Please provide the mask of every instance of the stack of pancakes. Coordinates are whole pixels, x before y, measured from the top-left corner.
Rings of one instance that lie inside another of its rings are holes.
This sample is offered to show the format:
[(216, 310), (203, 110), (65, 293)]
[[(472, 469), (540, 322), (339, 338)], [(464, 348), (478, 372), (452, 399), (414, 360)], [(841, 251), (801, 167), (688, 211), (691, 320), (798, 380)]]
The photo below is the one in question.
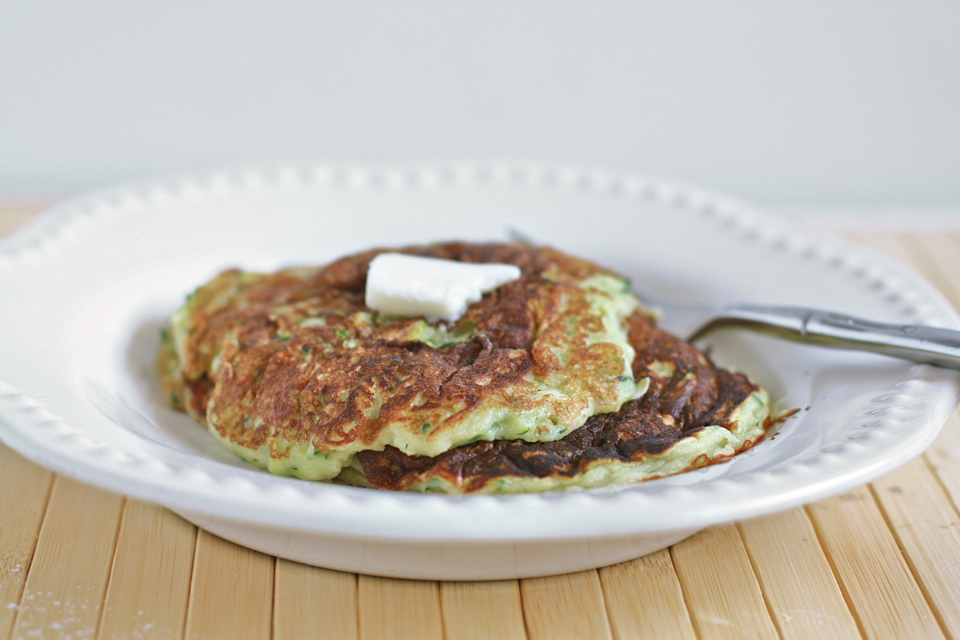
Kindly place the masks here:
[(390, 251), (466, 262), (516, 264), (522, 277), (487, 294), (454, 323), (383, 315), (363, 305), (367, 266), (380, 251), (363, 252), (322, 267), (288, 269), (272, 274), (226, 271), (192, 293), (174, 315), (162, 345), (158, 367), (170, 405), (190, 413), (230, 450), (254, 465), (278, 474), (378, 488), (456, 493), (511, 493), (618, 485), (668, 475), (728, 459), (762, 439), (769, 421), (769, 399), (764, 391), (742, 375), (717, 368), (693, 346), (655, 327), (654, 314), (640, 303), (623, 277), (553, 249), (522, 244), (476, 244), (450, 243)]

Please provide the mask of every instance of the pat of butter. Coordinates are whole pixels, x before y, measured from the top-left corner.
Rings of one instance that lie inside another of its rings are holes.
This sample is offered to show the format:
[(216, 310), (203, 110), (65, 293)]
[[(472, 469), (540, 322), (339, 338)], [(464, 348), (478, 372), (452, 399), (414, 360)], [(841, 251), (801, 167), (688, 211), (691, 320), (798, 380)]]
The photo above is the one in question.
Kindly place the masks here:
[(430, 320), (457, 320), (466, 310), (468, 305), (480, 300), (483, 294), (520, 277), (522, 271), (514, 265), (485, 263), (468, 263), (402, 254), (387, 253), (376, 256), (370, 263), (367, 276), (365, 302), (367, 306), (382, 313), (406, 316), (423, 316)]

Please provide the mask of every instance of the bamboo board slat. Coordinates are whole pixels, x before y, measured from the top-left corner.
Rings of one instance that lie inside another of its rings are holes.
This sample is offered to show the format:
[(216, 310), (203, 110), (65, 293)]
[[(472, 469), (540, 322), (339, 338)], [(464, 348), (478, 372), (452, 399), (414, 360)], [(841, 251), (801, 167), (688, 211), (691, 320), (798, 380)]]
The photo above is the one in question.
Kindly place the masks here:
[(874, 482), (873, 487), (877, 498), (887, 517), (887, 523), (895, 535), (923, 591), (924, 597), (931, 606), (941, 626), (954, 638), (960, 637), (960, 609), (956, 606), (960, 599), (960, 583), (951, 577), (960, 575), (960, 518), (946, 493), (924, 458), (920, 457), (893, 473)]
[(182, 638), (187, 607), (197, 531), (195, 527), (166, 509), (129, 499), (125, 505), (107, 594), (99, 637), (105, 639), (132, 637), (142, 640), (172, 640)]
[(321, 630), (324, 637), (346, 640), (356, 640), (358, 636), (357, 603), (357, 575), (319, 568), (279, 559), (276, 563), (275, 588), (273, 608), (274, 640), (298, 640), (314, 637)]
[(52, 473), (24, 459), (0, 443), (0, 517), (2, 521), (0, 528), (0, 639), (11, 633), (17, 609), (19, 605), (45, 511), (53, 477)]
[(692, 640), (696, 637), (683, 598), (683, 594), (668, 550), (665, 549), (641, 558), (600, 569), (599, 574), (612, 630), (615, 640), (630, 638), (668, 638), (676, 640)]
[(527, 636), (524, 622), (519, 583), (515, 580), (488, 582), (440, 582), (440, 593), (446, 640), (525, 640)]
[(930, 608), (899, 550), (868, 488), (864, 487), (838, 497), (813, 504), (808, 509), (822, 545), (865, 637), (873, 639), (887, 638), (936, 639), (944, 637)]
[[(960, 574), (960, 523), (955, 505), (960, 504), (960, 423), (955, 412), (949, 419), (937, 439), (925, 454), (902, 469), (873, 483), (873, 487), (904, 552), (943, 628), (954, 638), (960, 637), (960, 585), (954, 577)], [(960, 234), (873, 234), (864, 238), (857, 238), (918, 270), (955, 304), (960, 303)]]
[(694, 626), (700, 638), (706, 640), (715, 639), (745, 640), (749, 638), (768, 639), (778, 636), (741, 538), (734, 525), (709, 528), (675, 545), (671, 549), (673, 560)]
[(55, 481), (14, 624), (13, 637), (71, 636), (78, 638), (93, 637), (97, 630), (116, 540), (123, 499), (88, 487), (59, 476)]
[(829, 638), (837, 640), (861, 637), (834, 575), (818, 541), (813, 526), (803, 509), (796, 508), (777, 514), (744, 522), (739, 527), (772, 615), (783, 639), (790, 640)]
[(521, 580), (521, 590), (528, 634), (530, 640), (550, 640), (563, 637), (604, 640), (612, 637), (604, 606), (604, 596), (597, 571), (591, 570), (564, 575)]
[(274, 577), (274, 558), (239, 546), (208, 533), (201, 529), (197, 539), (185, 635), (188, 640), (234, 640), (238, 638), (271, 638)]
[(928, 463), (935, 472), (938, 479), (951, 499), (952, 504), (956, 506), (960, 505), (960, 413), (955, 412), (947, 421), (941, 433), (924, 456)]
[(406, 580), (360, 576), (358, 586), (358, 608), (360, 640), (443, 640), (443, 627), (437, 582)]

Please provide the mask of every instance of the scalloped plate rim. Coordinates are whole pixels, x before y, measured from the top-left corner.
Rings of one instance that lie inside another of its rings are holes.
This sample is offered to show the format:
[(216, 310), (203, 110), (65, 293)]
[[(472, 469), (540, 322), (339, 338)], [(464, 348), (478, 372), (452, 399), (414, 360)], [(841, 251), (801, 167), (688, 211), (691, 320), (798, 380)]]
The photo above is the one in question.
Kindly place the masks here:
[[(0, 281), (4, 276), (2, 261), (5, 249), (25, 242), (28, 246), (40, 236), (40, 245), (70, 241), (59, 236), (62, 230), (97, 208), (121, 207), (123, 199), (136, 192), (147, 196), (174, 185), (216, 184), (221, 178), (229, 182), (239, 176), (257, 176), (269, 186), (268, 174), (323, 172), (395, 172), (478, 171), (481, 166), (494, 173), (502, 166), (509, 172), (573, 172), (577, 177), (611, 175), (620, 180), (632, 180), (643, 189), (710, 203), (740, 224), (780, 230), (804, 238), (814, 236), (765, 217), (757, 211), (724, 196), (698, 189), (615, 172), (593, 172), (581, 169), (518, 165), (444, 165), (428, 167), (378, 168), (337, 165), (279, 165), (268, 169), (236, 168), (193, 174), (184, 174), (104, 190), (57, 205), (0, 242)], [(411, 532), (353, 531), (373, 539), (438, 539), (466, 543), (473, 540), (556, 539), (588, 536), (605, 537), (701, 526), (769, 513), (833, 495), (870, 481), (915, 457), (932, 442), (940, 428), (932, 426), (908, 443), (906, 454), (815, 482), (791, 492), (781, 492), (779, 501), (763, 495), (753, 501), (741, 499), (736, 506), (722, 505), (693, 518), (670, 518), (657, 522), (629, 522), (620, 530), (595, 531), (583, 526), (564, 531), (544, 531), (537, 527), (500, 536), (487, 533), (472, 537), (468, 530), (452, 536), (450, 531)], [(143, 482), (120, 488), (116, 483), (122, 477), (98, 477), (104, 467), (93, 462), (73, 460), (47, 445), (36, 441), (23, 431), (26, 412), (15, 406), (16, 391), (12, 384), (6, 382), (6, 391), (0, 394), (0, 435), (12, 448), (64, 474), (81, 479), (101, 487), (188, 510), (199, 508), (225, 518), (243, 520), (236, 508), (249, 502), (243, 499), (217, 504), (210, 495), (193, 494), (158, 483)], [(475, 510), (477, 505), (496, 505), (497, 509), (510, 510), (512, 504), (550, 510), (558, 503), (598, 503), (641, 502), (656, 498), (632, 496), (630, 489), (540, 496), (477, 496), (457, 497), (385, 494), (367, 495), (370, 491), (348, 487), (322, 486), (306, 497), (311, 501), (334, 501), (372, 505), (411, 505), (436, 513), (440, 504), (443, 510)], [(960, 322), (939, 293), (912, 272), (861, 247), (831, 239), (827, 242), (844, 254), (855, 255), (905, 278), (920, 296), (943, 312), (953, 326), (960, 327)], [(262, 514), (278, 517), (273, 523), (322, 533), (348, 534), (352, 525), (348, 517), (344, 527), (324, 527), (304, 520), (310, 513), (296, 510), (292, 504), (271, 502)], [(950, 385), (941, 380), (928, 383), (943, 393), (930, 417), (932, 422), (944, 421), (957, 401), (957, 379)], [(216, 197), (213, 187), (200, 194)], [(15, 266), (22, 256), (14, 256), (9, 263)], [(251, 521), (266, 522), (262, 516)], [(268, 490), (261, 495), (269, 500)]]

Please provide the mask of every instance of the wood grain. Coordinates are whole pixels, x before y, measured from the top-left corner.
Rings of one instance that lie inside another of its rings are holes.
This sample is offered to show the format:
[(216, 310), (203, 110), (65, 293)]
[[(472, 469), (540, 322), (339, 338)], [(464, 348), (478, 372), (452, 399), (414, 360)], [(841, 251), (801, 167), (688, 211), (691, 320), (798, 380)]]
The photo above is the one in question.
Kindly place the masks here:
[[(924, 455), (892, 474), (873, 483), (873, 488), (901, 548), (940, 624), (954, 638), (960, 637), (960, 586), (955, 578), (960, 572), (960, 524), (956, 508), (960, 503), (960, 421), (955, 411), (936, 441)], [(919, 271), (939, 289), (955, 306), (960, 304), (960, 234), (870, 234), (854, 238), (886, 253)]]
[(278, 559), (276, 564), (275, 587), (273, 608), (274, 640), (298, 640), (321, 636), (330, 640), (354, 640), (358, 639), (357, 596), (357, 575), (324, 569), (285, 560)]
[(888, 522), (922, 589), (926, 600), (932, 607), (942, 627), (953, 637), (960, 637), (960, 583), (954, 578), (960, 574), (960, 517), (940, 483), (923, 458), (918, 458), (899, 470), (874, 482), (875, 494), (887, 517)]
[(128, 499), (124, 509), (110, 581), (105, 600), (104, 614), (99, 637), (106, 640), (117, 638), (136, 638), (140, 640), (179, 639), (183, 636), (197, 532), (195, 527), (164, 508)]
[[(940, 236), (920, 235), (858, 234), (853, 238), (888, 254), (917, 269), (947, 296), (960, 289), (960, 233), (942, 234), (946, 240)], [(955, 411), (947, 421), (939, 436), (924, 456), (949, 495), (953, 505), (960, 505), (960, 418)], [(960, 301), (954, 299), (953, 304), (958, 305)]]
[(747, 550), (761, 585), (763, 593), (782, 638), (788, 640), (861, 638), (856, 623), (845, 602), (841, 590), (819, 543), (810, 520), (803, 509), (795, 508), (779, 514), (742, 522), (739, 526)]
[(687, 605), (695, 628), (701, 640), (716, 639), (745, 640), (749, 638), (766, 639), (777, 637), (777, 629), (772, 621), (742, 540), (735, 526), (728, 525), (707, 529), (673, 546), (671, 552)]
[(189, 640), (234, 640), (238, 638), (269, 639), (271, 634), (274, 575), (274, 558), (233, 544), (201, 529), (197, 541), (185, 636)]
[(519, 583), (514, 580), (487, 582), (440, 582), (440, 594), (446, 640), (525, 640), (527, 636), (524, 622)]
[(681, 640), (696, 638), (683, 598), (683, 593), (668, 550), (665, 549), (635, 560), (600, 569), (599, 573), (613, 636), (617, 640), (636, 638), (667, 638)]
[(960, 506), (960, 411), (955, 413), (948, 419), (942, 431), (925, 455), (925, 459), (934, 471), (939, 481), (949, 496), (954, 507)]
[(53, 477), (52, 473), (26, 460), (0, 442), (0, 527), (0, 638), (5, 638), (11, 633), (17, 608), (20, 604), (24, 585), (30, 567), (47, 504)]
[(443, 640), (443, 627), (438, 584), (430, 581), (400, 580), (367, 576), (360, 576), (358, 585), (360, 640)]
[(932, 639), (944, 637), (939, 626), (914, 577), (898, 549), (892, 533), (886, 524), (868, 488), (863, 487), (847, 494), (811, 505), (808, 510), (824, 549), (862, 631), (866, 638), (891, 638)]
[(13, 637), (59, 637), (90, 638), (96, 633), (104, 600), (123, 502), (122, 498), (61, 477), (55, 480), (15, 622)]
[(531, 640), (552, 640), (558, 638), (579, 638), (602, 639), (612, 638), (610, 627), (606, 614), (602, 589), (599, 577), (595, 570), (563, 575), (522, 580), (520, 584), (528, 635)]

